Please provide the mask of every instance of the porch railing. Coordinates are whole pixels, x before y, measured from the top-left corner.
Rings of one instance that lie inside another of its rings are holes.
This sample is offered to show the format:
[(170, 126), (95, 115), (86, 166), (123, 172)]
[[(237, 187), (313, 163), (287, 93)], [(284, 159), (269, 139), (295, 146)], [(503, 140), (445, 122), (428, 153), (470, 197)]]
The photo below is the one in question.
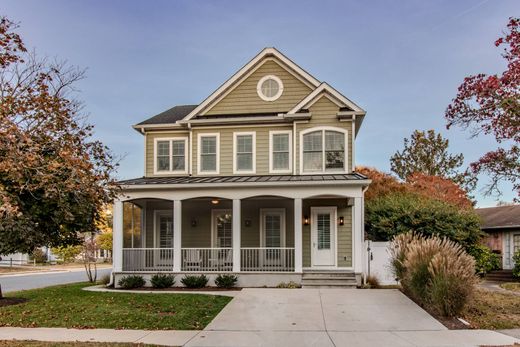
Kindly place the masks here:
[(196, 272), (200, 271), (207, 272), (219, 272), (232, 271), (233, 267), (233, 252), (232, 248), (182, 248), (182, 258), (181, 271), (192, 271)]
[(282, 247), (284, 248), (265, 248), (267, 247), (260, 248), (241, 248), (241, 271), (248, 272), (287, 272), (294, 271), (294, 248)]
[(173, 255), (174, 251), (173, 248), (123, 248), (123, 271), (172, 271), (174, 258)]

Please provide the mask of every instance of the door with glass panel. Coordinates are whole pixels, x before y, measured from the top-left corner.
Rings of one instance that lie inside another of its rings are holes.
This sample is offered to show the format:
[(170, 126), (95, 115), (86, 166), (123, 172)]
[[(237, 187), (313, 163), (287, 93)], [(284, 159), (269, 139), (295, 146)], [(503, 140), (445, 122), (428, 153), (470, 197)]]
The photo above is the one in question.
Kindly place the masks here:
[(336, 251), (336, 207), (311, 207), (311, 249), (312, 267), (320, 267), (325, 266), (332, 267), (336, 265), (336, 261), (335, 257)]
[(232, 266), (232, 210), (214, 209), (212, 212), (212, 248), (219, 248), (216, 250), (212, 250), (211, 254), (209, 254), (209, 259), (205, 260), (211, 267), (218, 267), (224, 270), (230, 270)]
[(261, 262), (261, 265), (268, 266), (284, 266), (286, 260), (283, 248), (285, 247), (285, 209), (279, 208), (281, 209), (261, 209), (260, 216), (261, 238), (261, 246), (264, 250), (260, 258)]
[(155, 255), (155, 263), (160, 266), (173, 266), (173, 218), (171, 210), (167, 210), (163, 211), (156, 211), (155, 214), (155, 244), (156, 250), (154, 251)]

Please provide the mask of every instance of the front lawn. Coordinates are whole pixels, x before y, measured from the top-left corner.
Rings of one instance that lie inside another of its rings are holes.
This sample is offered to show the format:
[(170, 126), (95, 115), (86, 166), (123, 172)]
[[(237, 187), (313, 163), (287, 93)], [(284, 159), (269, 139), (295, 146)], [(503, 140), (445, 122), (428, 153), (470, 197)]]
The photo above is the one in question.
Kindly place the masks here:
[(473, 302), (467, 308), (463, 316), (464, 319), (470, 322), (473, 327), (481, 329), (505, 329), (520, 328), (520, 296), (517, 295), (491, 291), (483, 289), (477, 289), (475, 295)]
[(500, 284), (500, 287), (504, 289), (516, 292), (520, 292), (520, 282), (511, 282), (507, 283), (504, 283)]
[(86, 342), (50, 342), (28, 341), (0, 341), (0, 347), (152, 347), (156, 345), (141, 344), (125, 343), (108, 343)]
[(29, 299), (24, 303), (10, 306), (0, 307), (0, 326), (27, 327), (103, 328), (112, 329), (182, 330), (199, 330), (204, 328), (222, 309), (231, 299), (230, 297), (196, 294), (154, 294), (108, 293), (84, 291), (80, 289), (91, 284), (80, 283), (11, 293), (5, 297), (18, 297)]

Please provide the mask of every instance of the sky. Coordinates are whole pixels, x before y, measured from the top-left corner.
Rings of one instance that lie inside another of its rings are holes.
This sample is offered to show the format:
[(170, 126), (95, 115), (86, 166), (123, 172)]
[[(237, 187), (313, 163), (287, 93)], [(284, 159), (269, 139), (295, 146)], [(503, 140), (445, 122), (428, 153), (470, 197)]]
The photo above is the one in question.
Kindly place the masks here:
[[(493, 43), (503, 32), (510, 16), (520, 16), (520, 0), (483, 0), (317, 1), (192, 1), (156, 0), (152, 1), (0, 0), (0, 13), (20, 24), (19, 31), (27, 47), (35, 48), (38, 54), (67, 60), (71, 64), (87, 69), (86, 78), (76, 86), (91, 123), (95, 125), (95, 137), (103, 141), (121, 160), (117, 175), (119, 179), (141, 177), (144, 171), (143, 137), (130, 126), (178, 104), (198, 104), (262, 49), (274, 46), (319, 80), (327, 82), (368, 112), (356, 142), (356, 163), (390, 172), (390, 156), (403, 147), (403, 139), (416, 130), (434, 129), (450, 140), (450, 152), (464, 154), (466, 165), (498, 146), (493, 137), (470, 138), (470, 132), (455, 128), (447, 130), (444, 112), (465, 76), (478, 73), (501, 73), (505, 68), (505, 61)], [(494, 206), (498, 200), (511, 201), (514, 196), (510, 185), (502, 184), (502, 197), (484, 197), (481, 192), (487, 181), (482, 175), (475, 195), (479, 206)]]

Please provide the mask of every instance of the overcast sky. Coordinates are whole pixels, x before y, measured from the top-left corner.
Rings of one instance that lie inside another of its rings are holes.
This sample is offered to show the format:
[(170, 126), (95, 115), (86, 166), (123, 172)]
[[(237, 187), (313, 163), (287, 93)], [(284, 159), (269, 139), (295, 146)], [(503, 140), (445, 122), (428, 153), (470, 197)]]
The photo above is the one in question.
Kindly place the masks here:
[[(118, 172), (119, 179), (143, 176), (143, 138), (130, 126), (177, 104), (197, 104), (266, 46), (274, 46), (321, 81), (326, 81), (366, 110), (367, 115), (356, 144), (356, 163), (389, 171), (389, 158), (415, 129), (434, 129), (450, 139), (451, 152), (463, 152), (467, 164), (497, 146), (493, 138), (470, 139), (469, 132), (445, 128), (444, 111), (465, 76), (477, 73), (500, 73), (506, 66), (493, 42), (500, 36), (511, 16), (520, 16), (520, 0), (344, 1), (138, 1), (0, 0), (0, 13), (21, 24), (20, 31), (27, 47), (35, 47), (40, 54), (66, 59), (71, 63), (88, 69), (87, 78), (78, 85), (97, 136), (118, 155), (125, 155)], [(485, 198), (477, 191), (478, 206), (493, 206), (497, 198)], [(512, 200), (511, 186), (503, 185), (505, 202)], [(482, 176), (480, 188), (487, 182)]]

